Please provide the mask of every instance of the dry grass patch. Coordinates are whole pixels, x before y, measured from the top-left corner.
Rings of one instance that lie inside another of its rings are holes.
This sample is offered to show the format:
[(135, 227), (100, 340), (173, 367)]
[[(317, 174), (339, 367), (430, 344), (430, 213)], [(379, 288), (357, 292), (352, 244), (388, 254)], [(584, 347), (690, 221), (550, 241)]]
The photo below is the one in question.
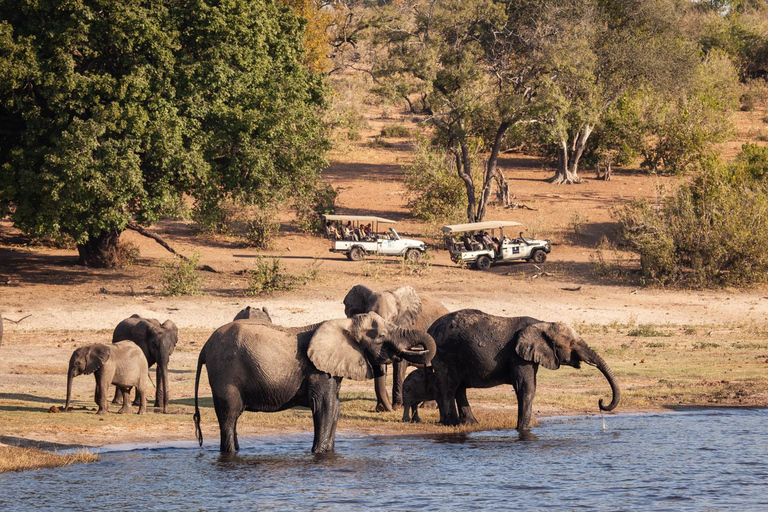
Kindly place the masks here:
[(98, 461), (99, 457), (85, 449), (72, 454), (60, 454), (53, 452), (49, 452), (33, 448), (26, 448), (11, 446), (0, 446), (0, 472), (19, 471), (34, 469), (58, 467), (78, 463), (86, 463)]

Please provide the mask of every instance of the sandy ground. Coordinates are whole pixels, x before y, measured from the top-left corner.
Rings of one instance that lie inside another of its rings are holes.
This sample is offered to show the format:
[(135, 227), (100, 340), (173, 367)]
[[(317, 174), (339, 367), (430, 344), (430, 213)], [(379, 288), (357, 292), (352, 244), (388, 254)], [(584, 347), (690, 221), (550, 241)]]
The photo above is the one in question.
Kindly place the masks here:
[[(86, 343), (110, 341), (113, 326), (132, 314), (174, 320), (185, 337), (173, 359), (176, 367), (193, 368), (199, 348), (212, 330), (229, 321), (245, 305), (267, 306), (277, 324), (297, 326), (344, 316), (342, 297), (355, 283), (386, 290), (408, 284), (441, 300), (450, 309), (475, 308), (499, 315), (529, 315), (545, 320), (562, 320), (575, 326), (652, 324), (674, 326), (764, 326), (768, 317), (768, 289), (690, 291), (647, 288), (632, 279), (619, 281), (595, 277), (593, 259), (600, 238), (613, 234), (617, 226), (611, 208), (638, 197), (655, 199), (660, 190), (672, 190), (679, 182), (674, 178), (650, 176), (636, 169), (617, 170), (611, 182), (592, 180), (590, 172), (582, 172), (586, 182), (577, 186), (555, 186), (543, 182), (553, 172), (539, 160), (522, 154), (506, 154), (500, 162), (516, 200), (532, 210), (491, 207), (487, 219), (522, 221), (526, 234), (553, 240), (554, 248), (547, 262), (540, 266), (524, 263), (497, 266), (485, 273), (456, 267), (444, 250), (432, 249), (432, 265), (414, 274), (395, 259), (354, 262), (328, 252), (329, 241), (296, 232), (290, 212), (283, 212), (281, 233), (272, 251), (260, 251), (243, 246), (237, 238), (196, 236), (192, 222), (165, 220), (152, 228), (184, 254), (200, 253), (201, 261), (219, 272), (204, 272), (204, 295), (189, 297), (165, 297), (162, 293), (162, 263), (170, 261), (169, 254), (153, 241), (128, 231), (121, 240), (136, 244), (142, 252), (139, 264), (115, 270), (87, 269), (74, 266), (76, 251), (33, 245), (6, 220), (0, 220), (0, 312), (7, 318), (0, 360), (0, 419), (16, 409), (25, 389), (37, 389), (43, 406), (63, 400), (66, 363), (73, 348)], [(409, 217), (401, 167), (410, 157), (407, 141), (395, 138), (385, 147), (369, 147), (367, 143), (387, 120), (372, 118), (363, 141), (342, 144), (331, 154), (331, 165), (323, 177), (340, 190), (339, 212), (379, 215), (398, 221), (397, 228), (403, 236), (429, 240), (438, 229)], [(314, 269), (318, 278), (294, 290), (261, 297), (246, 297), (247, 273), (258, 256), (280, 258), (287, 272), (299, 273)], [(29, 438), (64, 443), (104, 444), (113, 441), (104, 431), (90, 435), (52, 430), (37, 431)], [(637, 265), (630, 254), (605, 253), (606, 260), (627, 269)], [(180, 432), (154, 429), (152, 435), (174, 439)], [(755, 115), (748, 113), (738, 126), (744, 132)], [(80, 394), (84, 397), (89, 393), (83, 383)], [(742, 142), (737, 138), (726, 150)]]

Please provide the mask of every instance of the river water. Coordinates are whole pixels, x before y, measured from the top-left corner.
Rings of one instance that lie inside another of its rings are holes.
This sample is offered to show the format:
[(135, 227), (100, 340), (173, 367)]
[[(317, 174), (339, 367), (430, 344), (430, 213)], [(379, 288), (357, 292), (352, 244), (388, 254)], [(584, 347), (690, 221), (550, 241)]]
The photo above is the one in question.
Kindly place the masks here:
[(524, 439), (515, 430), (400, 437), (338, 435), (335, 455), (315, 456), (310, 453), (311, 433), (261, 438), (241, 438), (241, 452), (227, 458), (218, 454), (218, 440), (208, 440), (202, 449), (192, 442), (145, 448), (105, 447), (100, 462), (47, 470), (0, 474), (0, 510), (159, 510), (425, 510), (676, 510), (768, 511), (768, 408), (716, 408), (683, 410), (668, 413), (546, 419)]

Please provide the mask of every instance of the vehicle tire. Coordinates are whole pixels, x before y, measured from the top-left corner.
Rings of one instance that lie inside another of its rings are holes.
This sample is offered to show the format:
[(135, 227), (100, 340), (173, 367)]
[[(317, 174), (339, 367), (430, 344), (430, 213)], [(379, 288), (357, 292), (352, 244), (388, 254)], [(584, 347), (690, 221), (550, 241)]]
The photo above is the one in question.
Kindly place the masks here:
[(540, 250), (535, 250), (531, 256), (531, 261), (537, 264), (541, 264), (541, 263), (545, 262), (547, 257), (545, 252), (544, 251), (539, 249)]
[(475, 265), (475, 269), (483, 271), (489, 269), (491, 265), (491, 260), (487, 255), (482, 255), (477, 258)]
[(353, 261), (359, 261), (363, 259), (364, 257), (364, 252), (362, 248), (357, 246), (352, 248), (348, 254), (349, 259)]
[(408, 249), (405, 253), (404, 257), (407, 262), (415, 264), (419, 262), (421, 258), (421, 252), (417, 249)]

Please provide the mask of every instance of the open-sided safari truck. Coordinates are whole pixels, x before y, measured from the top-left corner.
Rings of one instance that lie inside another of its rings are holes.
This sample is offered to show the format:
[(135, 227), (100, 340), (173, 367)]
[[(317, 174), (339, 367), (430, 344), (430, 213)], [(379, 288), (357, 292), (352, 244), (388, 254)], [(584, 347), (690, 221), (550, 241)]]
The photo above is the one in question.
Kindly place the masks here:
[(504, 228), (509, 228), (521, 226), (520, 222), (506, 221), (487, 221), (482, 222), (443, 226), (446, 247), (450, 254), (452, 261), (465, 263), (479, 270), (486, 270), (494, 263), (522, 260), (542, 263), (546, 260), (547, 254), (551, 252), (551, 242), (547, 240), (540, 240), (522, 237), (522, 231), (517, 238), (511, 239), (504, 235)]
[(411, 262), (418, 262), (427, 248), (425, 243), (421, 241), (402, 238), (391, 226), (386, 231), (379, 225), (394, 224), (395, 221), (373, 216), (345, 215), (329, 215), (324, 215), (326, 233), (331, 242), (330, 252), (346, 254), (348, 260), (359, 261), (369, 254), (400, 256)]

